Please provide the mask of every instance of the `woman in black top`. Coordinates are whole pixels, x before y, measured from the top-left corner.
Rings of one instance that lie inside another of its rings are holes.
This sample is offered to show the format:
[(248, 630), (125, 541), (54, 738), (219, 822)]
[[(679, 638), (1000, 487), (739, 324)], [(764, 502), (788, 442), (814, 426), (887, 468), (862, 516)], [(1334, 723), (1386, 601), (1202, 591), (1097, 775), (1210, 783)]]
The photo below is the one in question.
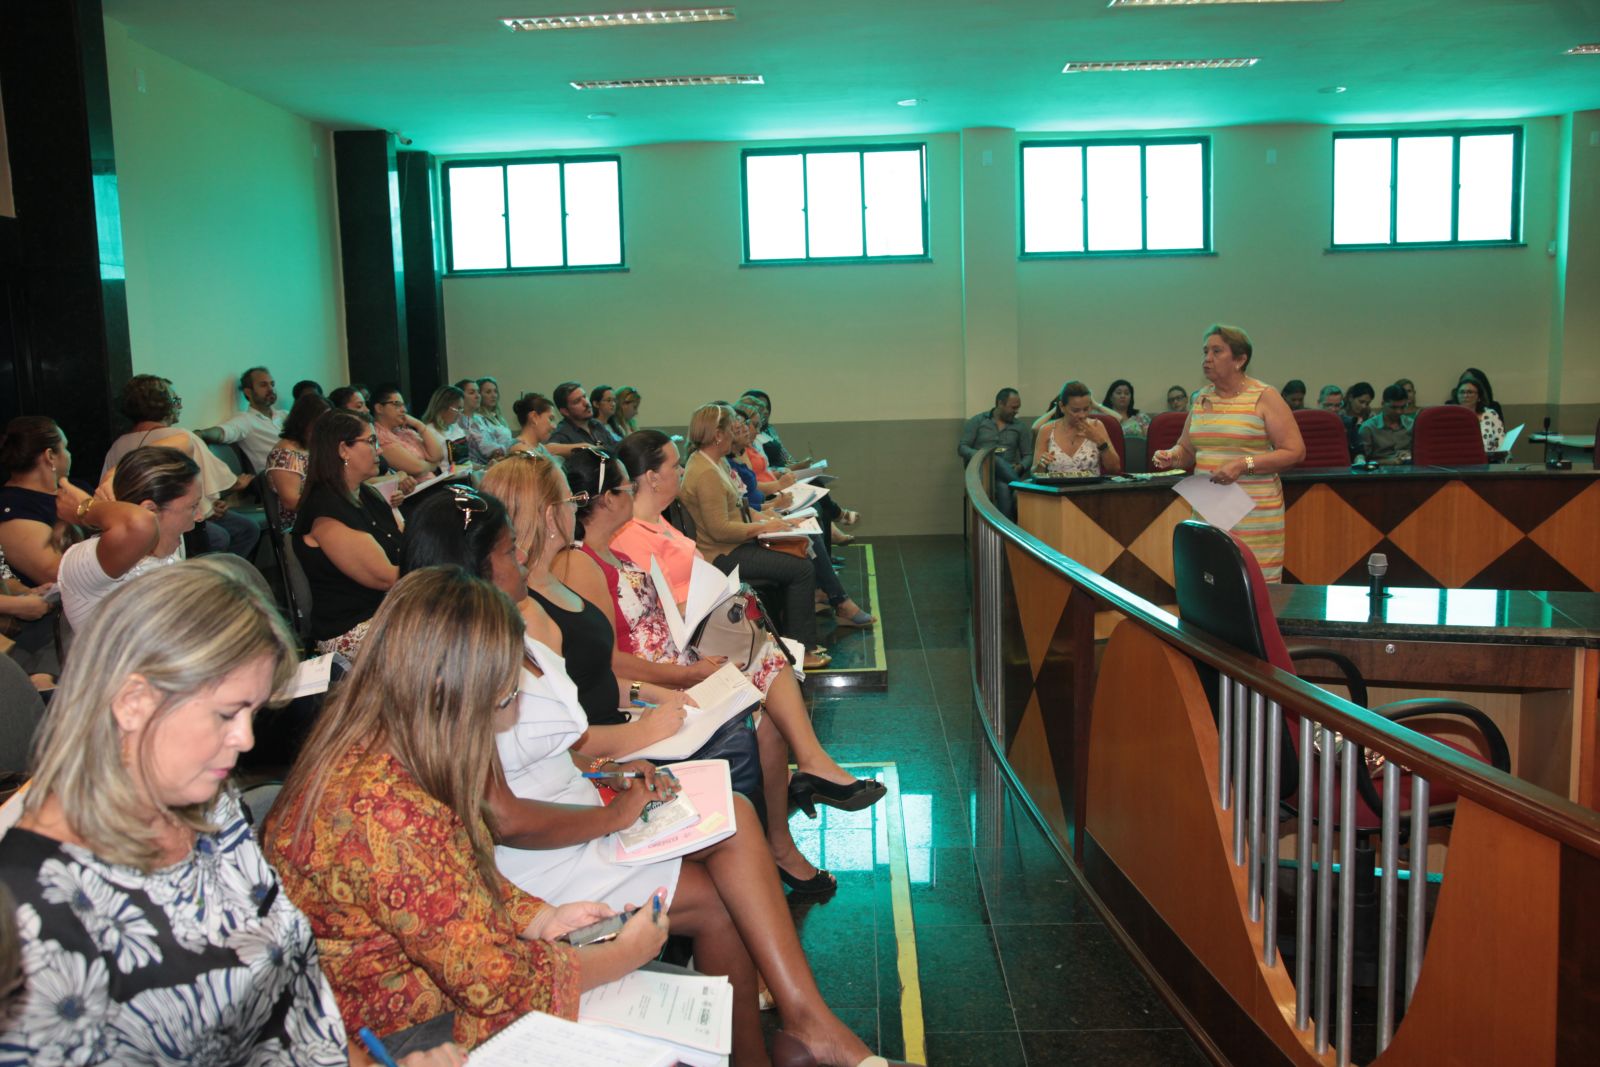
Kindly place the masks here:
[(61, 531), (78, 520), (77, 510), (90, 496), (67, 480), (71, 459), (65, 435), (50, 418), (42, 416), (20, 416), (11, 420), (0, 434), (0, 548), (18, 578), (33, 588), (55, 581), (64, 546)]
[(328, 412), (313, 425), (305, 486), (294, 530), (294, 550), (311, 588), (311, 633), (319, 652), (337, 651), (350, 656), (358, 649), (367, 624), (398, 575), (402, 536), (387, 500), (364, 481), (377, 473), (378, 441), (370, 425), (356, 415), (341, 410)]

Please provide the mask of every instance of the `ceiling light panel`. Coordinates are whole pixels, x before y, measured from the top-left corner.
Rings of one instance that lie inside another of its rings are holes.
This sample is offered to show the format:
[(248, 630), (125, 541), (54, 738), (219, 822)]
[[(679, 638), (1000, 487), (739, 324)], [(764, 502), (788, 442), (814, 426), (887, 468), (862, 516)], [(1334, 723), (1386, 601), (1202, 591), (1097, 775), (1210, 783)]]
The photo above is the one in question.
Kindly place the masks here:
[(720, 74), (709, 75), (671, 76), (571, 82), (572, 88), (580, 90), (627, 89), (674, 87), (752, 85), (764, 85), (764, 76), (757, 74)]
[(1162, 60), (1069, 61), (1062, 69), (1062, 73), (1133, 72), (1186, 70), (1212, 70), (1248, 68), (1259, 62), (1259, 57), (1239, 58)]
[(512, 31), (539, 31), (681, 24), (732, 20), (736, 18), (736, 9), (731, 7), (695, 8), (650, 10), (582, 14), (548, 15), (501, 19), (502, 24)]
[(1575, 55), (1600, 55), (1600, 43), (1590, 43), (1588, 44), (1581, 44), (1566, 50), (1566, 54)]
[(1109, 0), (1108, 7), (1137, 8), (1194, 6), (1225, 4), (1296, 3), (1323, 3), (1342, 2), (1342, 0)]

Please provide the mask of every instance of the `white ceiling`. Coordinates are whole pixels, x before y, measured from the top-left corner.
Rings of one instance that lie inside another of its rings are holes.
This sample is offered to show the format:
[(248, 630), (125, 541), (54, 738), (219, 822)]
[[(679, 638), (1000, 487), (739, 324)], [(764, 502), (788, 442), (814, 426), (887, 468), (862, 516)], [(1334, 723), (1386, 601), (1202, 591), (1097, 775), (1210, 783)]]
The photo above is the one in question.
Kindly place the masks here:
[[(401, 131), (419, 148), (443, 154), (617, 146), (658, 142), (930, 133), (986, 125), (1036, 131), (1175, 128), (1273, 122), (1357, 123), (1512, 118), (1600, 108), (1600, 56), (1565, 56), (1567, 47), (1600, 41), (1600, 0), (1345, 0), (1325, 3), (1237, 4), (1155, 9), (1107, 9), (1106, 0), (871, 0), (734, 0), (736, 22), (512, 34), (499, 17), (638, 9), (647, 3), (576, 0), (104, 0), (104, 12), (153, 50), (332, 128), (384, 128)], [(1260, 56), (1260, 64), (1245, 70), (1062, 75), (1066, 60), (1171, 59)], [(570, 80), (713, 73), (762, 73), (764, 86), (576, 92)], [(914, 109), (896, 106), (905, 97), (926, 101)]]

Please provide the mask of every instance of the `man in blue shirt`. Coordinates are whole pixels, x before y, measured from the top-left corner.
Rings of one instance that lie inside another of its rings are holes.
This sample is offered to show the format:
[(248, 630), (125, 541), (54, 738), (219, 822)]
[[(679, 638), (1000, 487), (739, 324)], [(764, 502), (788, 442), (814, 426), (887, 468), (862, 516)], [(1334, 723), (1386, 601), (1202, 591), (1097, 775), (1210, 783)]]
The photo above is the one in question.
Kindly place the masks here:
[(957, 448), (964, 465), (982, 448), (992, 446), (996, 449), (993, 483), (993, 501), (1006, 515), (1014, 519), (1016, 514), (1014, 494), (1009, 485), (1012, 480), (1027, 476), (1031, 466), (1032, 440), (1030, 434), (1016, 422), (1021, 406), (1020, 396), (1016, 388), (1006, 387), (996, 393), (995, 406), (990, 410), (976, 414), (967, 420)]

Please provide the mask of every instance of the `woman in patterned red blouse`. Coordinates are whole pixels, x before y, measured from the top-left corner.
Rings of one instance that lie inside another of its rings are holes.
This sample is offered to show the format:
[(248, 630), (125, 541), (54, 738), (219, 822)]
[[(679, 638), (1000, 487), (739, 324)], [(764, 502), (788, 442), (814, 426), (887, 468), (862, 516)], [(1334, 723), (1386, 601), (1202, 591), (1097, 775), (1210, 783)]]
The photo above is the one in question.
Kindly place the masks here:
[[(643, 907), (614, 942), (574, 949), (551, 939), (612, 913), (602, 905), (584, 901), (553, 907), (513, 886), (495, 870), (492, 835), (480, 809), (490, 778), (500, 774), (494, 734), (512, 724), (524, 626), (516, 608), (492, 586), (454, 567), (432, 567), (408, 575), (386, 596), (350, 676), (332, 698), (286, 783), (263, 836), (289, 896), (310, 919), (327, 975), (349, 1030), (367, 1025), (383, 1036), (453, 1014), (453, 1037), (469, 1049), (531, 1010), (576, 1018), (579, 991), (617, 979), (658, 954), (666, 935), (666, 919)], [(622, 792), (615, 803), (642, 809), (646, 790)]]

